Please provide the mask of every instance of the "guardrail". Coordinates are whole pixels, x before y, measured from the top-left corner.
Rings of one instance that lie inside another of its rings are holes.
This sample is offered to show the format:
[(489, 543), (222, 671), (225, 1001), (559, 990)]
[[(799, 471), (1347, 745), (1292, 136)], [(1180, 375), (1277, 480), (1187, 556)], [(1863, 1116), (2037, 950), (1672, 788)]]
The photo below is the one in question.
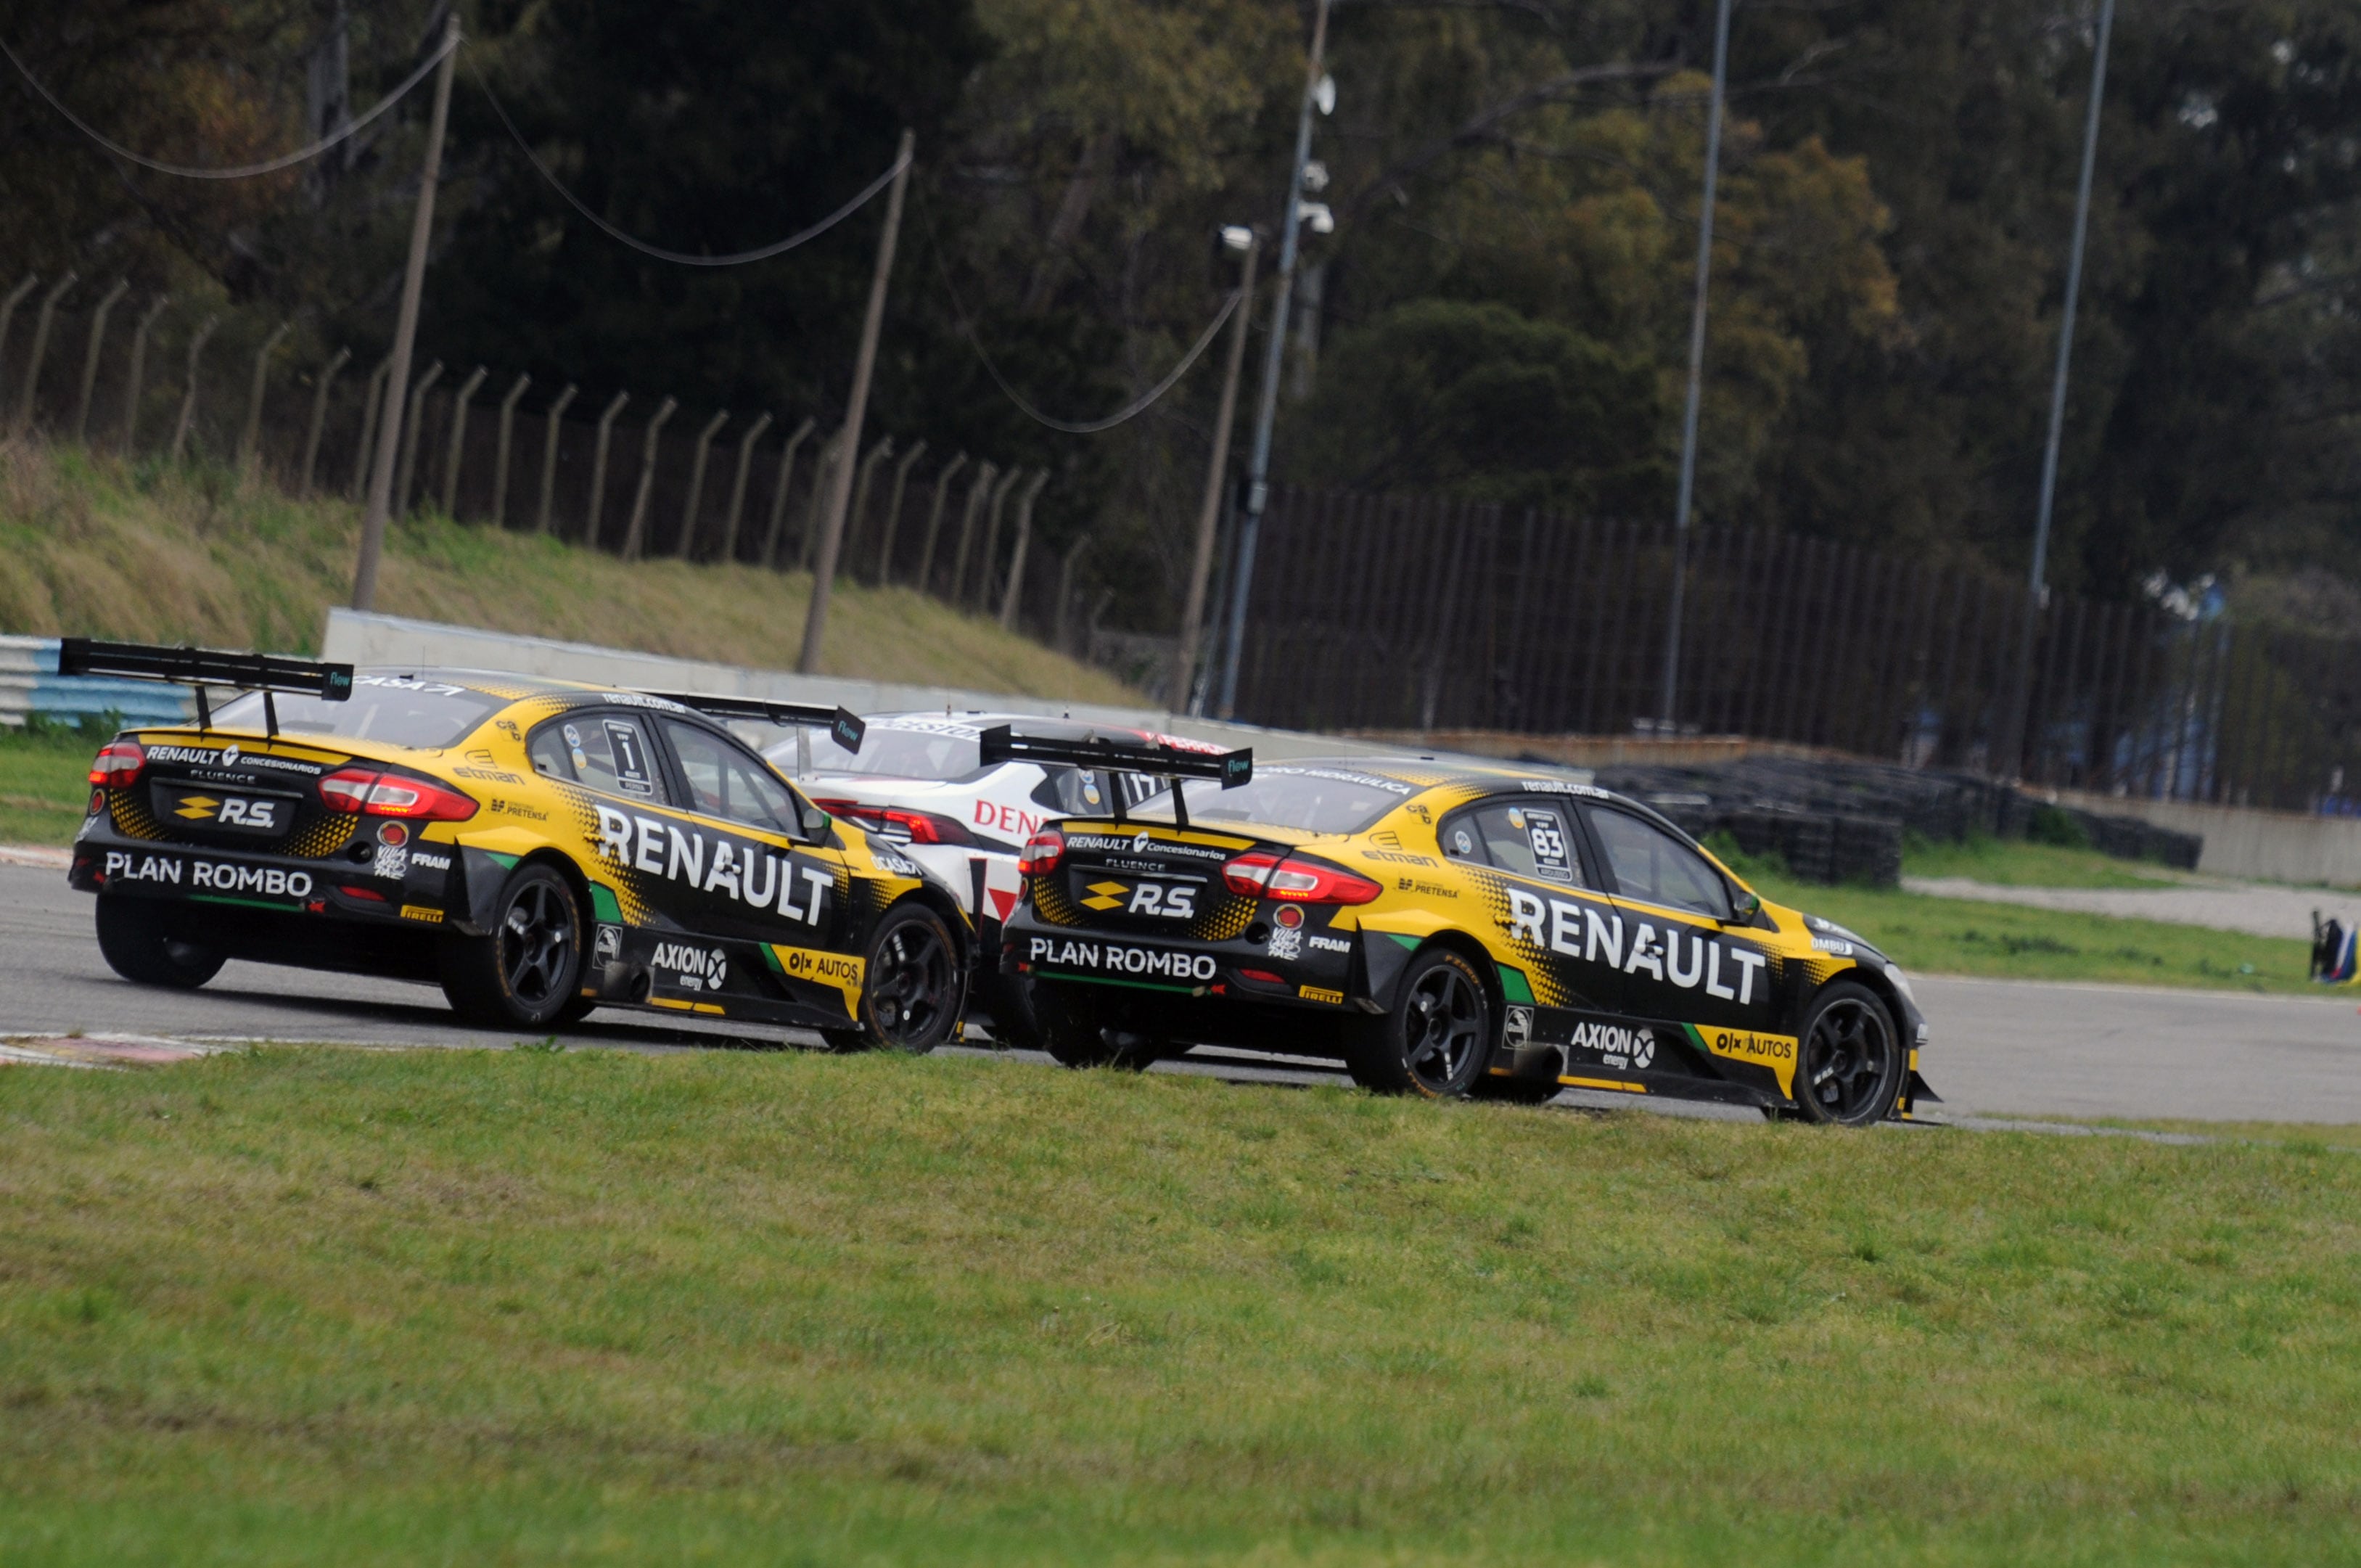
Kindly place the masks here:
[(60, 675), (58, 672), (59, 639), (0, 634), (0, 725), (21, 729), (32, 715), (62, 719), (117, 714), (127, 723), (174, 723), (187, 720), (193, 713), (192, 700), (184, 689), (144, 681), (108, 677)]

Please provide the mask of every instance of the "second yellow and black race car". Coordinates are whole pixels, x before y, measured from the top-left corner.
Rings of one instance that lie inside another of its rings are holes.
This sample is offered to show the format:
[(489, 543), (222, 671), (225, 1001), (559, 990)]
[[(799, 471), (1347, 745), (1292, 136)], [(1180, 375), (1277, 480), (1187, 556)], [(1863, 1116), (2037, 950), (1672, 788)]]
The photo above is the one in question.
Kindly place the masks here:
[[(837, 1045), (928, 1050), (956, 1034), (971, 968), (972, 930), (953, 894), (897, 850), (822, 813), (730, 733), (721, 719), (830, 723), (840, 745), (857, 748), (862, 726), (852, 715), (734, 698), (653, 694), (468, 671), (390, 670), (65, 639), (60, 670), (176, 681), (197, 689), (198, 723), (126, 730), (99, 752), (68, 876), (94, 895), (99, 948), (115, 971), (142, 984), (200, 987), (231, 958), (439, 982), (461, 1014), (496, 1026), (542, 1030), (608, 1005), (815, 1029)], [(245, 693), (214, 712), (209, 686)]]
[(1025, 981), (1048, 1048), (1069, 1065), (1134, 1065), (1199, 1043), (1341, 1058), (1359, 1083), (1384, 1091), (1543, 1100), (1567, 1087), (1720, 1101), (1819, 1122), (1857, 1124), (1909, 1115), (1929, 1095), (1916, 1070), (1927, 1030), (1904, 971), (1858, 937), (1824, 920), (1764, 902), (1717, 860), (1654, 811), (1600, 789), (1523, 772), (1415, 759), (1312, 761), (1255, 768), (1244, 752), (1210, 760), (1114, 742), (1078, 746), (1001, 731), (984, 737), (984, 754), (1050, 756), (1177, 778), (1174, 790), (1122, 816), (1065, 818), (1044, 827), (1025, 852), (1025, 895), (1006, 925), (1000, 961)]

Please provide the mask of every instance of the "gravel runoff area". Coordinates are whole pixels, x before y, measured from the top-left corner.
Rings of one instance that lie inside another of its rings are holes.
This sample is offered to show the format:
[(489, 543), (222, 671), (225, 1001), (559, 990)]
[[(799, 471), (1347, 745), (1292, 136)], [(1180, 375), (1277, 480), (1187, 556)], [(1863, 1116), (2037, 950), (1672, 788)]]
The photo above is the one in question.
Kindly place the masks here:
[(2311, 940), (2312, 912), (2339, 918), (2349, 927), (2361, 916), (2361, 893), (2346, 890), (2227, 883), (2198, 883), (2146, 889), (2102, 889), (1997, 885), (1963, 878), (1904, 877), (1904, 891), (1927, 895), (2156, 921), (2270, 937)]

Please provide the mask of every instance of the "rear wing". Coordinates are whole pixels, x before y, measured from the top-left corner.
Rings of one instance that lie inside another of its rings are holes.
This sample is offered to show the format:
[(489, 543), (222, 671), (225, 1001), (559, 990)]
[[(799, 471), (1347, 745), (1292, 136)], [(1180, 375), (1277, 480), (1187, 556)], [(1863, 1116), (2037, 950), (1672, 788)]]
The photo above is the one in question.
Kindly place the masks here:
[[(1176, 826), (1187, 828), (1186, 807), (1180, 784), (1190, 779), (1216, 781), (1225, 790), (1249, 784), (1254, 773), (1251, 748), (1224, 751), (1200, 751), (1134, 738), (1092, 735), (1080, 740), (1024, 735), (1003, 724), (983, 730), (979, 737), (980, 759), (984, 766), (1015, 760), (1159, 776), (1170, 780)], [(1115, 821), (1124, 820), (1122, 790), (1111, 791)]]
[(351, 698), (355, 667), (348, 663), (330, 663), (271, 655), (64, 638), (60, 645), (59, 672), (61, 675), (104, 675), (185, 685), (194, 689), (200, 729), (211, 729), (209, 685), (263, 693), (267, 731), (275, 738), (278, 726), (272, 693), (287, 692), (335, 702)]
[(865, 720), (840, 707), (773, 702), (762, 699), (708, 695), (648, 692), (644, 693), (716, 718), (752, 722), (766, 721), (778, 726), (813, 726), (826, 729), (833, 741), (848, 752), (858, 752), (865, 736)]

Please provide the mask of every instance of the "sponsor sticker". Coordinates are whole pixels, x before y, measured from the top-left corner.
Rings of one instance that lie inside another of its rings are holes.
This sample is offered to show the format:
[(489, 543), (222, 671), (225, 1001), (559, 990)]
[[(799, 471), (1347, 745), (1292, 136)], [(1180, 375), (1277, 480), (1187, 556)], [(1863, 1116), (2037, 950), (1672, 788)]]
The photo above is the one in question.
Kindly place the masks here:
[(1566, 1043), (1572, 1047), (1595, 1053), (1606, 1065), (1620, 1069), (1646, 1069), (1652, 1065), (1655, 1048), (1655, 1038), (1650, 1030), (1590, 1022), (1574, 1025)]
[(402, 846), (379, 844), (376, 849), (372, 864), (372, 874), (376, 877), (397, 880), (406, 877), (409, 858), (407, 850)]
[(594, 941), (594, 961), (602, 963), (614, 961), (620, 958), (622, 932), (619, 927), (602, 924), (597, 927)]
[(1422, 867), (1435, 867), (1438, 863), (1433, 858), (1410, 852), (1379, 849), (1365, 849), (1360, 851), (1363, 858), (1374, 861)]
[(1147, 948), (1129, 944), (1036, 937), (1029, 939), (1028, 960), (1035, 964), (1109, 974), (1211, 981), (1217, 974), (1217, 962), (1212, 955)]
[(729, 970), (726, 952), (673, 941), (657, 944), (650, 963), (654, 969), (675, 974), (678, 989), (720, 990)]
[(1092, 833), (1068, 833), (1066, 840), (1070, 851), (1077, 850), (1144, 855), (1153, 851), (1159, 854), (1224, 862), (1235, 853), (1235, 850), (1153, 839), (1146, 829), (1128, 836)]
[(401, 916), (404, 919), (431, 924), (441, 924), (445, 917), (445, 912), (440, 909), (405, 904), (401, 909)]
[(1437, 898), (1456, 899), (1459, 895), (1458, 891), (1446, 885), (1405, 876), (1397, 879), (1397, 891)]
[(1504, 1042), (1512, 1047), (1523, 1047), (1531, 1043), (1533, 1023), (1533, 1008), (1524, 1005), (1511, 1005), (1506, 1008), (1503, 1029)]
[(1300, 928), (1281, 926), (1273, 928), (1268, 946), (1268, 956), (1274, 959), (1290, 960), (1299, 959), (1302, 937)]
[(1351, 944), (1347, 941), (1313, 933), (1307, 939), (1312, 949), (1344, 954), (1351, 953)]
[(1333, 1005), (1341, 1005), (1345, 999), (1341, 991), (1306, 985), (1299, 987), (1299, 996), (1304, 1000)]
[(412, 850), (410, 855), (411, 861), (416, 866), (438, 872), (448, 872), (451, 862), (445, 856), (421, 850)]

